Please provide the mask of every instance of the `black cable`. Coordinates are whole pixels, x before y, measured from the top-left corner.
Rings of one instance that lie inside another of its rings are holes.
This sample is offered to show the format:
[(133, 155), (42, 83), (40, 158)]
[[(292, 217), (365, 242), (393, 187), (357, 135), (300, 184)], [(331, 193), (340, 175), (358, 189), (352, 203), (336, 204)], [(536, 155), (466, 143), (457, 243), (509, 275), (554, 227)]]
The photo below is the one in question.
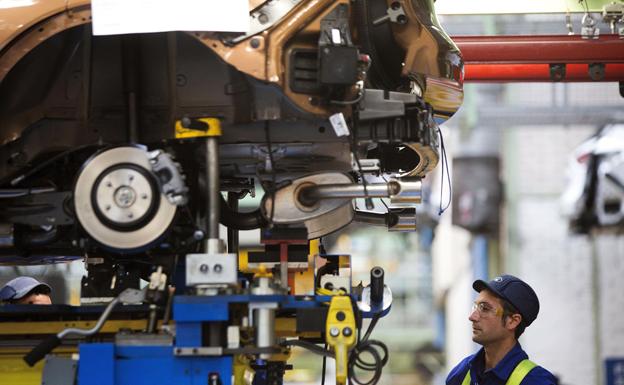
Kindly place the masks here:
[(86, 144), (69, 149), (58, 154), (50, 158), (34, 167), (28, 171), (10, 181), (10, 186), (16, 186), (25, 179), (62, 158), (75, 152), (78, 152), (87, 148), (95, 146), (101, 146), (98, 144)]
[[(443, 135), (440, 128), (438, 126), (438, 133), (440, 138), (442, 153), (442, 162), (443, 160), (442, 167), (441, 183), (440, 196), (440, 206), (439, 210), (438, 215), (440, 215), (450, 207), (452, 199), (452, 186), (450, 178), (450, 170), (448, 166), (448, 160), (444, 143)], [(443, 190), (444, 180), (444, 171), (445, 167), (447, 172), (447, 178), (449, 189), (449, 198), (446, 206), (442, 209)]]
[(220, 195), (221, 199), (220, 208), (220, 222), (229, 228), (233, 228), (237, 230), (251, 230), (265, 227), (268, 223), (262, 214), (262, 209), (257, 209), (250, 212), (239, 212), (232, 210), (228, 203), (222, 195)]
[(383, 198), (379, 198), (380, 201), (386, 209), (386, 213), (389, 213), (390, 211), (389, 206), (384, 202)]
[(580, 3), (585, 9), (587, 14), (589, 14), (589, 9), (588, 5), (587, 0), (579, 0), (578, 3)]
[[(326, 370), (326, 362), (327, 356), (323, 356), (322, 363), (322, 369), (321, 380), (321, 384), (319, 385), (323, 385), (325, 384)], [(324, 348), (327, 349), (327, 344), (326, 345), (325, 343)]]
[(363, 100), (365, 94), (363, 90), (358, 91), (358, 95), (355, 99), (347, 101), (330, 100), (329, 104), (343, 106), (348, 106), (357, 104)]
[(367, 183), (363, 173), (361, 163), (359, 157), (357, 153), (356, 144), (356, 139), (358, 128), (359, 115), (357, 108), (353, 108), (353, 129), (350, 129), (350, 134), (351, 138), (350, 145), (350, 149), (355, 161), (358, 168), (358, 172), (362, 182), (365, 197), (366, 207), (370, 210), (374, 208), (371, 198), (368, 197)]
[[(367, 340), (361, 342), (352, 350), (349, 361), (350, 383), (353, 384), (353, 383), (361, 385), (375, 385), (381, 377), (383, 368), (387, 363), (388, 359), (388, 350), (385, 344), (376, 340)], [(369, 381), (364, 382), (355, 374), (354, 367), (367, 372), (373, 372), (373, 375)], [(372, 363), (365, 361), (362, 357), (363, 352), (371, 355), (373, 359)], [(378, 350), (379, 348), (382, 354)]]
[[(388, 350), (385, 344), (379, 341), (369, 339), (380, 317), (380, 313), (374, 315), (364, 335), (360, 339), (360, 335), (358, 332), (358, 341), (356, 345), (350, 353), (348, 365), (349, 371), (349, 383), (361, 385), (375, 385), (381, 377), (383, 368), (386, 364), (388, 360)], [(363, 382), (355, 373), (355, 367), (366, 372), (374, 372), (370, 380)], [(366, 361), (361, 356), (366, 353), (372, 356), (372, 361)]]
[(370, 336), (378, 321), (380, 317), (380, 313), (376, 313), (371, 320), (366, 332), (362, 338), (362, 342), (367, 341)]
[(301, 347), (311, 352), (325, 357), (329, 357), (333, 358), (335, 356), (332, 352), (328, 350), (318, 346), (310, 342), (302, 340), (298, 340), (292, 339), (294, 340), (287, 340), (281, 343), (282, 346), (294, 346)]

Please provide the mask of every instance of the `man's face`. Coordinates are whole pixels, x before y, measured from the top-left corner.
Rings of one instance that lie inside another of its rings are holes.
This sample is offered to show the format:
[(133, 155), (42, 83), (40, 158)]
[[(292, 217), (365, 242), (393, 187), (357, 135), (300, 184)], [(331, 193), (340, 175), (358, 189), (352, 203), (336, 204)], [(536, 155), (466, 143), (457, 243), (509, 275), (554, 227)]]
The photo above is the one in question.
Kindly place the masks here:
[(479, 294), (476, 299), (474, 308), (468, 319), (472, 322), (472, 340), (481, 345), (486, 345), (490, 343), (498, 341), (505, 338), (509, 335), (510, 331), (504, 327), (502, 320), (503, 312), (501, 300), (488, 290), (484, 289)]
[(46, 305), (51, 305), (51, 300), (49, 296), (50, 295), (38, 293), (32, 293), (34, 294), (27, 295), (23, 297), (15, 302), (17, 304), (25, 304)]

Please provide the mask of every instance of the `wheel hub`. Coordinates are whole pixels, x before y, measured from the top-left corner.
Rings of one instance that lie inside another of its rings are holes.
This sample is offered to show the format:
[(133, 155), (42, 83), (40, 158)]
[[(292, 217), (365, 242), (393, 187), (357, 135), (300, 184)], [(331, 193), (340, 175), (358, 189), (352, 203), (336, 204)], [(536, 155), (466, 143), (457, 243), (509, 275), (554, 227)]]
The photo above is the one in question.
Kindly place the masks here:
[(93, 204), (102, 216), (113, 224), (120, 225), (125, 225), (139, 221), (145, 220), (151, 209), (154, 203), (154, 199), (157, 195), (149, 179), (142, 173), (128, 166), (115, 169), (107, 172), (105, 171), (95, 187), (95, 198)]

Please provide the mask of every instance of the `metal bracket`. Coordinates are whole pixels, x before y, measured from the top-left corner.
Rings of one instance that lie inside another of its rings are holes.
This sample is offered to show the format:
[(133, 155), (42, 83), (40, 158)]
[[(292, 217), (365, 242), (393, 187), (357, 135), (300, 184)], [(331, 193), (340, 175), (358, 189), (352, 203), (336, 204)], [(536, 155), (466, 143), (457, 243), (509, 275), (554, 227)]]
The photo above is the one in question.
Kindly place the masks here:
[(395, 92), (389, 92), (386, 98), (385, 90), (373, 89), (365, 89), (364, 94), (360, 106), (359, 118), (363, 121), (376, 119), (380, 119), (396, 117), (403, 117), (405, 114), (405, 104), (415, 103), (419, 100), (416, 94)]
[(605, 78), (605, 64), (601, 63), (591, 63), (588, 67), (588, 71), (590, 78), (594, 81), (599, 81)]
[[(605, 4), (603, 7), (602, 14), (603, 22), (608, 23), (610, 26), (612, 35), (616, 33), (617, 24), (624, 22), (624, 3), (620, 3), (612, 2), (614, 3)], [(624, 27), (620, 27), (617, 32), (619, 34), (620, 38), (624, 38)]]
[(42, 375), (42, 383), (48, 385), (72, 385), (76, 383), (76, 377), (78, 362), (71, 358), (63, 357), (59, 357), (52, 355), (46, 357)]
[(228, 286), (236, 284), (238, 278), (237, 274), (238, 270), (238, 258), (236, 254), (186, 254), (186, 284), (189, 286)]
[(223, 355), (223, 347), (177, 347), (173, 349), (175, 356), (188, 356), (192, 357), (197, 356), (219, 356)]
[(590, 13), (585, 13), (582, 19), (581, 35), (583, 39), (599, 39), (599, 28), (596, 27), (596, 22), (593, 18)]
[(380, 159), (359, 159), (359, 167), (352, 153), (352, 160), (351, 162), (353, 171), (354, 169), (362, 173), (369, 173), (378, 175), (381, 171)]
[(396, 23), (402, 25), (407, 23), (408, 19), (402, 6), (399, 1), (394, 1), (387, 10), (386, 15), (383, 16), (374, 20), (372, 24), (376, 26), (389, 21), (389, 22)]
[(549, 66), (550, 72), (550, 76), (551, 80), (556, 82), (564, 80), (566, 73), (566, 64), (561, 64), (557, 63), (559, 64), (550, 64)]
[(235, 44), (250, 37), (266, 30), (273, 26), (276, 22), (280, 20), (296, 6), (302, 0), (274, 0), (263, 3), (265, 4), (250, 13), (249, 24), (249, 29), (248, 33), (232, 38), (223, 39), (226, 44)]

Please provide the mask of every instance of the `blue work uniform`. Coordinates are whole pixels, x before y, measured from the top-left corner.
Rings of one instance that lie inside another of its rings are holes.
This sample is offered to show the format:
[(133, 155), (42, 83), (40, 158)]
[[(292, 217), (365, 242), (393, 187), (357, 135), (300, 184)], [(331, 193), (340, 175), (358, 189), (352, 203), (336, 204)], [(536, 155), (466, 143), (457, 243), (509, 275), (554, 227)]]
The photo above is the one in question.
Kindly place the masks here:
[[(470, 385), (505, 385), (511, 374), (518, 364), (529, 357), (523, 350), (519, 343), (517, 343), (494, 368), (485, 371), (485, 350), (482, 348), (476, 353), (462, 360), (449, 374), (446, 380), (446, 385), (461, 385), (469, 369), (470, 371)], [(520, 384), (523, 385), (555, 385), (559, 382), (550, 372), (539, 366), (535, 366), (523, 379)]]

